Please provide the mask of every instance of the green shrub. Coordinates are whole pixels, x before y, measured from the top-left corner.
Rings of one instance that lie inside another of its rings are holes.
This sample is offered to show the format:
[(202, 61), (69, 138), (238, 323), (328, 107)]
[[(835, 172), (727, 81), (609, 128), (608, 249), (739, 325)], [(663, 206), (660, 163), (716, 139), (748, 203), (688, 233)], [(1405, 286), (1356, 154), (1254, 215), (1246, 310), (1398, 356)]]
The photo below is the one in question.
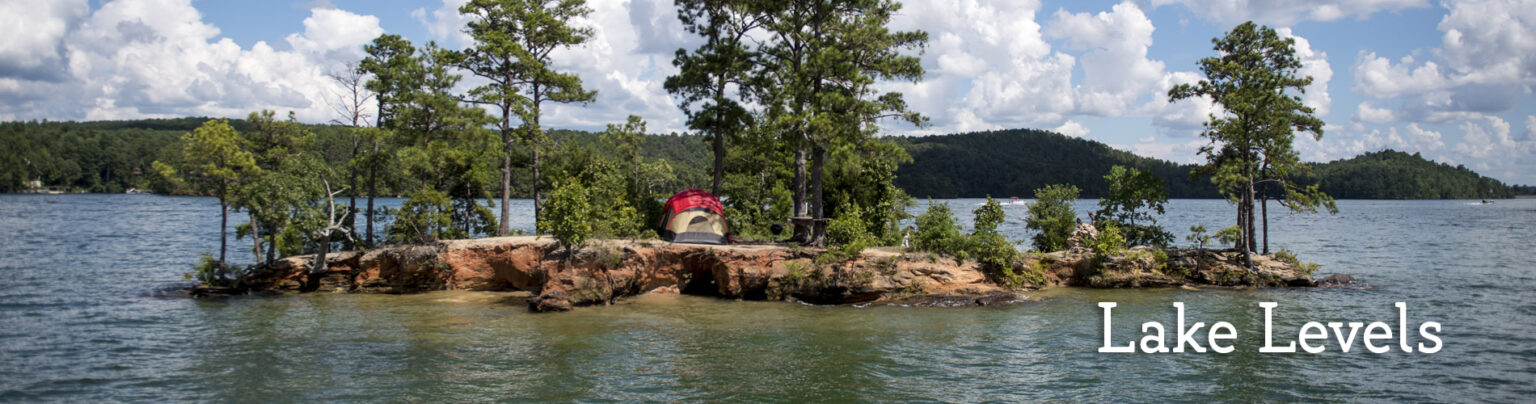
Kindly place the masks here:
[(423, 188), (410, 196), (399, 209), (393, 211), (395, 219), (387, 230), (389, 243), (398, 244), (418, 244), (434, 242), (444, 237), (444, 232), (452, 230), (451, 202), (448, 196), (432, 188)]
[(1006, 214), (999, 203), (988, 196), (986, 202), (980, 207), (973, 211), (975, 226), (966, 243), (966, 249), (970, 256), (983, 263), (1006, 269), (1012, 267), (1018, 260), (1019, 253), (1005, 237), (997, 233), (995, 228), (1006, 219)]
[(990, 233), (994, 233), (998, 225), (1005, 221), (1007, 215), (999, 203), (988, 195), (984, 204), (973, 211), (974, 219), (974, 225), (973, 234)]
[(1124, 238), (1121, 234), (1120, 227), (1108, 222), (1105, 227), (1101, 229), (1097, 238), (1089, 241), (1089, 245), (1094, 254), (1099, 257), (1106, 257), (1118, 255), (1126, 248), (1126, 243)]
[(1018, 261), (1019, 253), (1005, 237), (996, 233), (982, 233), (973, 235), (969, 238), (968, 247), (969, 257), (983, 263), (1005, 268), (1011, 267)]
[(227, 264), (221, 265), (217, 259), (213, 258), (211, 254), (206, 251), (200, 254), (199, 262), (193, 266), (193, 272), (185, 274), (185, 278), (195, 281), (200, 284), (219, 287), (230, 286), (238, 286), (243, 280), (243, 274), (238, 268)]
[(1067, 248), (1067, 242), (1076, 224), (1076, 214), (1072, 206), (1079, 194), (1079, 189), (1071, 185), (1052, 185), (1035, 190), (1036, 203), (1030, 205), (1026, 222), (1027, 228), (1039, 232), (1031, 239), (1036, 250), (1045, 252), (1063, 250)]
[(1119, 227), (1127, 245), (1141, 245), (1163, 247), (1171, 243), (1173, 239), (1172, 235), (1156, 224), (1155, 214), (1163, 214), (1168, 197), (1163, 190), (1165, 181), (1149, 172), (1116, 165), (1104, 178), (1108, 186), (1108, 194), (1098, 202), (1100, 209), (1092, 214), (1095, 224), (1100, 228), (1111, 222)]
[(1240, 227), (1236, 226), (1232, 226), (1220, 230), (1216, 233), (1215, 237), (1218, 242), (1223, 245), (1235, 245), (1241, 239), (1242, 231)]
[(1206, 228), (1202, 225), (1196, 225), (1189, 228), (1191, 234), (1185, 238), (1186, 240), (1192, 243), (1199, 249), (1204, 249), (1206, 245), (1210, 243), (1212, 236), (1208, 234)]
[(916, 218), (917, 229), (913, 239), (913, 246), (916, 250), (954, 255), (963, 253), (965, 242), (955, 218), (947, 204), (940, 203), (938, 204), (931, 204), (927, 210)]
[(573, 179), (553, 191), (544, 207), (548, 230), (569, 252), (573, 246), (578, 246), (586, 242), (592, 232), (591, 216), (587, 190), (582, 185), (579, 180)]
[(1282, 249), (1274, 253), (1274, 257), (1278, 260), (1286, 263), (1304, 272), (1305, 274), (1310, 275), (1316, 272), (1320, 267), (1318, 264), (1310, 262), (1303, 263), (1296, 257), (1295, 253), (1287, 249)]

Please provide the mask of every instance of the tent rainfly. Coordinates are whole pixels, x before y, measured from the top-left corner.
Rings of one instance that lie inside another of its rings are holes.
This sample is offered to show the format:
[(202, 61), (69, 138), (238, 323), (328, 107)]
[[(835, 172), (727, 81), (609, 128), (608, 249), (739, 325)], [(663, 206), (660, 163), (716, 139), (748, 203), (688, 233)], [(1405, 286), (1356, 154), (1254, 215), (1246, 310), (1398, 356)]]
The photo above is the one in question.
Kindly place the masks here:
[(661, 238), (677, 243), (706, 244), (729, 244), (728, 227), (721, 202), (715, 195), (701, 189), (690, 189), (675, 194), (666, 201), (661, 219), (658, 225), (661, 229)]

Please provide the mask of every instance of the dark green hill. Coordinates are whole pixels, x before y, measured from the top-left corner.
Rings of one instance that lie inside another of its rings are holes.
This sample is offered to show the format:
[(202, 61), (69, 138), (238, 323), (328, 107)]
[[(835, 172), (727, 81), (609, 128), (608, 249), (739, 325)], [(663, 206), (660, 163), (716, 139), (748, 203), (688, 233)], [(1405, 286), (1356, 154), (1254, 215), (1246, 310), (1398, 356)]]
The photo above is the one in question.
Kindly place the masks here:
[[(1150, 171), (1167, 181), (1170, 196), (1176, 198), (1219, 198), (1216, 188), (1206, 179), (1189, 180), (1188, 173), (1193, 167), (1135, 155), (1095, 141), (1073, 138), (1043, 130), (1016, 129), (950, 135), (897, 139), (914, 158), (914, 162), (902, 166), (898, 171), (897, 185), (916, 197), (1005, 197), (1009, 196), (1032, 197), (1032, 190), (1051, 184), (1063, 183), (1077, 185), (1086, 199), (1101, 196), (1107, 189), (1102, 177), (1114, 165), (1124, 165)], [(1312, 175), (1298, 180), (1303, 183), (1319, 183), (1325, 192), (1338, 199), (1454, 199), (1509, 198), (1517, 194), (1514, 188), (1463, 167), (1429, 161), (1416, 154), (1386, 150), (1366, 154), (1350, 159), (1312, 165)]]
[(1112, 148), (1100, 142), (1069, 137), (1044, 130), (1015, 129), (1007, 130), (897, 139), (913, 157), (914, 162), (899, 167), (896, 184), (915, 197), (945, 198), (950, 197), (1033, 197), (1033, 190), (1051, 184), (1065, 183), (1079, 186), (1085, 199), (1104, 195), (1108, 188), (1102, 177), (1116, 164), (1150, 171), (1168, 181), (1170, 195), (1176, 198), (1218, 198), (1216, 188), (1207, 181), (1190, 181), (1187, 174), (1192, 167), (1139, 156)]
[(1389, 149), (1365, 154), (1353, 158), (1314, 165), (1313, 174), (1323, 191), (1338, 199), (1454, 199), (1509, 198), (1517, 194), (1515, 189), (1494, 179), (1483, 176), (1461, 165), (1456, 166), (1424, 160), (1418, 153), (1410, 154)]

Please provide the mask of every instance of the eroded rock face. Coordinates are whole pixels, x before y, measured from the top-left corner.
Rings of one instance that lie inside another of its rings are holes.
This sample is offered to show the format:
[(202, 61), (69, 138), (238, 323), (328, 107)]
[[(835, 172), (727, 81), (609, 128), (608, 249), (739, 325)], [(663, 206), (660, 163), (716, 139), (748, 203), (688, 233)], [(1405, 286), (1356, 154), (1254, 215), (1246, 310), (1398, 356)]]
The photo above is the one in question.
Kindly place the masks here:
[(526, 290), (537, 294), (527, 302), (532, 311), (564, 311), (579, 306), (608, 304), (625, 297), (654, 292), (694, 294), (753, 300), (792, 300), (818, 304), (850, 304), (873, 303), (945, 307), (1005, 304), (1024, 301), (1017, 291), (1051, 286), (1150, 287), (1195, 284), (1233, 286), (1316, 286), (1309, 275), (1281, 262), (1256, 255), (1254, 271), (1236, 266), (1235, 253), (1209, 250), (1161, 250), (1133, 249), (1120, 256), (1100, 257), (1079, 250), (1027, 255), (1010, 271), (928, 253), (905, 253), (898, 249), (869, 249), (849, 260), (836, 263), (822, 256), (822, 250), (768, 245), (707, 246), (651, 241), (602, 241), (568, 252), (551, 239), (528, 236), (446, 241), (425, 245), (386, 247), (365, 252), (344, 252), (327, 255), (327, 271), (311, 274), (313, 256), (285, 257), (249, 275), (245, 290), (282, 293), (319, 291), (361, 293), (412, 293), (436, 290)]

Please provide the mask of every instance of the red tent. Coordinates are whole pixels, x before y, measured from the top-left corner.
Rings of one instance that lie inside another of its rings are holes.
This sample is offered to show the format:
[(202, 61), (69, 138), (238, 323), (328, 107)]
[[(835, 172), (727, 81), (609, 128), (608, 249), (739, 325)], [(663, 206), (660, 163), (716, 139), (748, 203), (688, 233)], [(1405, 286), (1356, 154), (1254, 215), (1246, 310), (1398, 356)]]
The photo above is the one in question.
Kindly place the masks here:
[(669, 198), (664, 207), (664, 211), (658, 225), (662, 229), (661, 234), (663, 238), (680, 243), (724, 244), (729, 243), (727, 235), (728, 229), (722, 205), (716, 196), (706, 191), (697, 189), (690, 189), (678, 193)]

